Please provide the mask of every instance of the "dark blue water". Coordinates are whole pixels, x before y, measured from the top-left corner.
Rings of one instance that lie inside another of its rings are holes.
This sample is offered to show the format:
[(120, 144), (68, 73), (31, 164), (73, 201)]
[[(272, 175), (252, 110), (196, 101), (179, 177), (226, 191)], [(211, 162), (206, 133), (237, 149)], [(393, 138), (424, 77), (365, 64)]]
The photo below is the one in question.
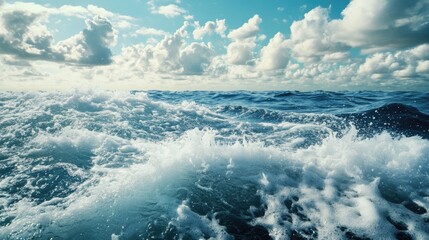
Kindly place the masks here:
[(157, 91), (140, 92), (77, 91), (65, 93), (33, 92), (18, 93), (4, 92), (0, 94), (0, 239), (289, 239), (429, 239), (429, 233), (429, 180), (429, 93), (413, 92), (164, 92)]

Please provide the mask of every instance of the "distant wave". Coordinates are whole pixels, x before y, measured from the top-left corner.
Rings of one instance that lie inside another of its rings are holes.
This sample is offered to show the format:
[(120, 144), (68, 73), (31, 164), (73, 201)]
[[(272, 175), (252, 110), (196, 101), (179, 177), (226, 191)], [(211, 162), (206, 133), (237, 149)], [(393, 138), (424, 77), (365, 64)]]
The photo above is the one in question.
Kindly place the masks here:
[(357, 113), (338, 115), (353, 123), (354, 125), (368, 133), (378, 133), (384, 130), (400, 135), (411, 136), (417, 135), (429, 140), (429, 115), (422, 113), (416, 108), (405, 104), (397, 103), (390, 103), (381, 107)]

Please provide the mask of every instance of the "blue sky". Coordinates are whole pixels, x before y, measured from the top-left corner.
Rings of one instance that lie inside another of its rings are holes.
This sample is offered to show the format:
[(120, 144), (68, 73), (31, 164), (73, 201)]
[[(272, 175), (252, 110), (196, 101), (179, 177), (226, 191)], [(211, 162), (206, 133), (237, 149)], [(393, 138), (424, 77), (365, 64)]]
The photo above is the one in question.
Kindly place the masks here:
[(189, 90), (379, 90), (429, 90), (429, 0), (354, 0), (350, 1), (306, 0), (268, 0), (218, 0), (214, 1), (186, 0), (74, 1), (50, 1), (0, 1), (0, 67), (4, 77), (0, 81), (0, 90), (65, 90), (84, 87), (128, 90), (134, 89)]
[[(228, 27), (232, 29), (238, 28), (245, 22), (254, 15), (257, 14), (264, 20), (260, 26), (264, 34), (268, 36), (274, 36), (277, 32), (281, 32), (286, 35), (290, 34), (290, 25), (294, 20), (303, 18), (304, 14), (310, 9), (320, 6), (330, 9), (330, 13), (332, 17), (341, 17), (341, 12), (347, 5), (347, 1), (337, 1), (334, 6), (330, 1), (310, 1), (296, 0), (287, 2), (279, 0), (272, 1), (250, 0), (237, 0), (231, 1), (225, 0), (205, 2), (198, 0), (191, 0), (180, 3), (180, 7), (187, 10), (186, 15), (191, 15), (195, 21), (203, 23), (217, 19), (228, 19)], [(161, 14), (152, 14), (147, 1), (143, 1), (132, 0), (125, 3), (118, 1), (68, 1), (67, 4), (84, 6), (93, 5), (99, 6), (108, 10), (113, 9), (119, 14), (131, 16), (135, 18), (134, 23), (143, 26), (150, 28), (161, 29), (168, 32), (173, 32), (183, 24), (182, 17), (169, 18)], [(76, 20), (77, 21), (67, 21), (62, 24), (56, 24), (54, 20), (49, 26), (60, 30), (53, 35), (59, 39), (63, 39), (71, 36), (78, 31), (85, 27), (85, 22)], [(137, 38), (120, 38), (119, 43), (114, 50), (118, 52), (123, 44), (131, 44), (146, 41), (145, 37), (141, 36)], [(64, 4), (62, 1), (38, 1), (39, 4), (60, 7)], [(159, 5), (175, 3), (175, 1), (158, 1)], [(56, 17), (61, 20), (61, 15)], [(33, 2), (31, 1), (22, 1), (25, 2)]]

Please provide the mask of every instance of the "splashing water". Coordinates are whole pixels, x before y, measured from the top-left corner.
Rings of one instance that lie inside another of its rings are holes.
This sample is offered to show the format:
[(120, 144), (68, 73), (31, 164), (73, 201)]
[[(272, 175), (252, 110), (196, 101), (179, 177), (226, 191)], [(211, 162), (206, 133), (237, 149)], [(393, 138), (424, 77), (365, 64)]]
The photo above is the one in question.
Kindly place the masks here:
[(429, 94), (401, 92), (308, 92), (117, 92), (88, 91), (65, 93), (48, 93), (40, 92), (20, 93), (2, 92), (0, 99), (0, 239), (10, 239), (213, 239), (429, 239), (429, 233), (429, 161)]

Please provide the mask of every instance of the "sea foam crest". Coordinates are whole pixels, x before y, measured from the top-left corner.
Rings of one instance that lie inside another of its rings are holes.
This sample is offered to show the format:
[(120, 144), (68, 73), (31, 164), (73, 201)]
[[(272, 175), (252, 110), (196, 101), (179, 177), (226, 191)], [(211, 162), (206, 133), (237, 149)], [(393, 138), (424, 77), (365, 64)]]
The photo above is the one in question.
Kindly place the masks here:
[[(272, 146), (265, 146), (260, 142), (236, 142), (232, 144), (218, 143), (216, 130), (189, 130), (181, 138), (155, 142), (140, 140), (125, 140), (89, 131), (70, 133), (76, 130), (65, 130), (56, 137), (36, 137), (38, 146), (48, 147), (55, 145), (86, 146), (93, 155), (91, 164), (85, 173), (90, 175), (75, 191), (63, 199), (54, 198), (47, 202), (37, 205), (32, 204), (30, 199), (23, 199), (7, 208), (6, 214), (16, 218), (10, 224), (0, 230), (2, 237), (24, 236), (31, 237), (53, 232), (67, 238), (72, 237), (78, 232), (88, 237), (96, 233), (84, 230), (88, 222), (108, 233), (121, 234), (125, 238), (144, 230), (150, 219), (158, 218), (161, 211), (171, 215), (170, 224), (176, 224), (178, 231), (189, 231), (190, 236), (197, 236), (200, 232), (215, 236), (226, 233), (216, 219), (217, 212), (198, 216), (186, 202), (192, 202), (192, 192), (196, 187), (203, 192), (222, 193), (222, 185), (214, 186), (216, 181), (203, 181), (207, 175), (226, 179), (223, 184), (249, 183), (256, 186), (254, 194), (259, 195), (265, 208), (263, 215), (253, 221), (253, 225), (262, 225), (268, 229), (271, 236), (277, 239), (296, 233), (308, 232), (323, 237), (336, 238), (346, 231), (360, 236), (375, 237), (380, 230), (393, 237), (395, 227), (385, 219), (390, 218), (402, 221), (416, 238), (427, 237), (427, 226), (420, 217), (402, 204), (393, 203), (382, 192), (397, 191), (406, 192), (409, 197), (402, 202), (410, 201), (428, 209), (428, 198), (420, 192), (428, 189), (420, 185), (422, 180), (427, 180), (426, 169), (422, 169), (429, 152), (429, 142), (418, 137), (396, 138), (384, 133), (369, 139), (360, 139), (353, 129), (340, 138), (331, 136), (318, 145), (293, 151)], [(142, 159), (127, 166), (114, 167), (97, 163), (98, 154), (118, 153), (124, 148), (137, 153)], [(381, 182), (388, 182), (402, 189), (380, 189)], [(198, 221), (191, 226), (199, 226), (199, 230), (183, 227), (188, 221)], [(177, 198), (178, 189), (186, 189), (183, 199)], [(231, 205), (233, 200), (226, 198), (221, 200)], [(113, 147), (105, 142), (113, 141), (117, 144)], [(261, 206), (245, 206), (250, 210)], [(123, 224), (123, 229), (114, 228)], [(392, 151), (384, 150), (387, 145)], [(73, 225), (73, 230), (67, 229)]]
[(229, 239), (237, 236), (282, 239), (297, 237), (328, 239), (359, 238), (379, 238), (380, 231), (387, 238), (411, 237), (415, 239), (427, 239), (429, 230), (427, 224), (429, 203), (428, 172), (429, 141), (418, 136), (402, 136), (384, 131), (367, 136), (360, 134), (358, 130), (341, 122), (341, 118), (330, 114), (301, 114), (250, 108), (243, 109), (211, 107), (188, 101), (181, 101), (177, 104), (151, 100), (145, 93), (134, 93), (79, 92), (74, 94), (50, 93), (4, 94), (1, 124), (1, 171), (0, 190), (3, 197), (0, 201), (0, 239), (29, 238), (90, 238), (94, 239), (167, 238), (212, 238)]

